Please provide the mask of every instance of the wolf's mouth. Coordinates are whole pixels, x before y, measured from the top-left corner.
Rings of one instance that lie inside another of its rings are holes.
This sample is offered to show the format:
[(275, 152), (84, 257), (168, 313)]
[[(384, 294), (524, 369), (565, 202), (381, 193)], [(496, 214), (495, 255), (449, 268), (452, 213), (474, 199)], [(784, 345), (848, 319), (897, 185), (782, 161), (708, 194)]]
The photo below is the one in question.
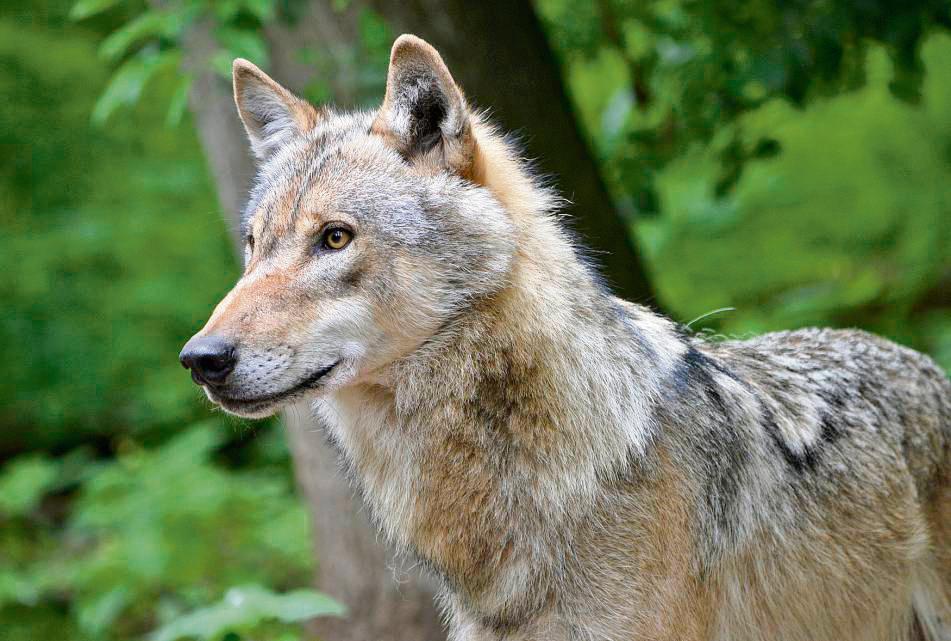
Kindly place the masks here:
[(225, 410), (240, 413), (256, 413), (287, 399), (300, 392), (318, 387), (320, 381), (340, 363), (340, 360), (315, 372), (292, 386), (282, 391), (266, 395), (254, 397), (248, 397), (230, 396), (212, 388), (206, 387), (212, 400), (222, 406)]

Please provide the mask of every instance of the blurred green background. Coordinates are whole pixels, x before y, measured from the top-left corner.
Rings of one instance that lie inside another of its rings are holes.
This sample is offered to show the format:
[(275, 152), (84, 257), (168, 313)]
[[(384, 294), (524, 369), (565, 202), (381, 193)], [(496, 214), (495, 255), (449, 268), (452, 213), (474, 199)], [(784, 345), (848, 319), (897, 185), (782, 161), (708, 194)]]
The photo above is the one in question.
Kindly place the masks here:
[[(224, 70), (238, 54), (267, 66), (268, 52), (262, 29), (294, 15), (294, 5), (268, 0), (198, 0), (164, 3), (50, 0), (3, 3), (0, 18), (0, 423), (0, 640), (158, 638), (297, 639), (307, 635), (299, 620), (334, 610), (334, 604), (307, 590), (314, 568), (305, 510), (296, 495), (287, 447), (274, 423), (252, 426), (212, 412), (177, 363), (177, 352), (237, 276), (228, 232), (186, 102), (192, 76), (181, 72), (183, 39), (197, 20), (214, 20), (218, 49), (202, 63)], [(534, 4), (560, 68), (581, 128), (648, 271), (659, 308), (698, 331), (735, 336), (806, 325), (861, 326), (933, 355), (946, 368), (951, 368), (951, 42), (947, 2), (748, 2), (539, 0)], [(363, 101), (380, 98), (393, 29), (370, 8), (361, 10), (352, 55), (360, 75), (351, 81)], [(334, 95), (321, 76), (320, 42), (299, 55), (316, 73), (305, 93), (316, 100)], [(256, 611), (228, 609), (243, 598), (259, 605)], [(332, 10), (351, 10), (347, 1), (333, 0)]]

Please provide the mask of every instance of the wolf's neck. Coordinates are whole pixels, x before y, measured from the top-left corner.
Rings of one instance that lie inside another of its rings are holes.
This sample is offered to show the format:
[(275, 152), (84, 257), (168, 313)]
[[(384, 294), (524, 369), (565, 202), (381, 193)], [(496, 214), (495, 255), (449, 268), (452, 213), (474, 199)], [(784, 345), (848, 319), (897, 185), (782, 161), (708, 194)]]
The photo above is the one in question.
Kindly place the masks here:
[(670, 323), (643, 309), (620, 301), (601, 289), (555, 225), (543, 220), (517, 257), (508, 287), (474, 306), (423, 347), (390, 367), (384, 381), (343, 389), (316, 407), (334, 434), (376, 520), (391, 541), (411, 549), (472, 596), (519, 565), (547, 567), (555, 560), (532, 557), (542, 548), (527, 543), (559, 529), (559, 524), (585, 516), (606, 479), (615, 479), (642, 456), (652, 440), (652, 409), (660, 394), (659, 383), (684, 348)]
[(454, 447), (456, 436), (484, 448), (502, 447), (504, 455), (532, 467), (524, 470), (561, 481), (561, 475), (578, 478), (586, 473), (607, 472), (626, 461), (629, 454), (642, 454), (652, 436), (652, 404), (659, 398), (658, 380), (674, 365), (684, 347), (672, 324), (647, 310), (612, 297), (578, 259), (557, 228), (531, 239), (540, 246), (518, 252), (509, 287), (480, 303), (450, 325), (431, 342), (393, 367), (385, 384), (393, 396), (393, 411), (403, 420), (432, 427), (434, 439), (426, 445)]

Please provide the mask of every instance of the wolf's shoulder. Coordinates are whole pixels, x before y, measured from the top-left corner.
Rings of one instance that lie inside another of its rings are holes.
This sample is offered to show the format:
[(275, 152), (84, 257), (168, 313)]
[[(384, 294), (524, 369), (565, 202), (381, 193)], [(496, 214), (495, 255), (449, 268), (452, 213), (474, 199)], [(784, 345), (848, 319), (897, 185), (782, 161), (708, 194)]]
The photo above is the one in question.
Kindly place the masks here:
[(944, 423), (951, 423), (951, 382), (943, 370), (929, 356), (863, 330), (807, 328), (799, 330), (770, 333), (748, 340), (727, 341), (706, 345), (712, 358), (719, 359), (748, 382), (774, 398), (782, 400), (792, 394), (802, 397), (814, 397), (834, 406), (866, 407), (879, 413), (928, 412)]
[(920, 483), (924, 483), (947, 456), (951, 441), (951, 383), (945, 373), (929, 356), (865, 331), (829, 329), (805, 329), (767, 334), (750, 340), (725, 342), (707, 345), (708, 354), (738, 379), (743, 381), (761, 402), (774, 430), (792, 453), (805, 454), (807, 460), (815, 460), (819, 448), (840, 443), (842, 457), (848, 457), (886, 445), (909, 463)]
[(803, 379), (816, 385), (856, 384), (860, 382), (867, 387), (900, 387), (915, 384), (950, 392), (949, 381), (943, 370), (927, 355), (866, 331), (855, 329), (808, 328), (797, 330), (768, 333), (748, 340), (730, 340), (710, 345), (710, 349), (720, 357), (745, 369), (754, 378)]

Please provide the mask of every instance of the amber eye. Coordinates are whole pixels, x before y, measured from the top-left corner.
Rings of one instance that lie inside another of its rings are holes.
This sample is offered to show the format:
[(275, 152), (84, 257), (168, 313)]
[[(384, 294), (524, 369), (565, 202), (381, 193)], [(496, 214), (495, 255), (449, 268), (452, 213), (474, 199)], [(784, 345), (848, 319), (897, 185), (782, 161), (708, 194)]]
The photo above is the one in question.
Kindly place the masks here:
[(327, 249), (336, 250), (344, 249), (352, 240), (352, 233), (345, 229), (341, 228), (331, 228), (326, 230), (323, 236), (323, 244)]

